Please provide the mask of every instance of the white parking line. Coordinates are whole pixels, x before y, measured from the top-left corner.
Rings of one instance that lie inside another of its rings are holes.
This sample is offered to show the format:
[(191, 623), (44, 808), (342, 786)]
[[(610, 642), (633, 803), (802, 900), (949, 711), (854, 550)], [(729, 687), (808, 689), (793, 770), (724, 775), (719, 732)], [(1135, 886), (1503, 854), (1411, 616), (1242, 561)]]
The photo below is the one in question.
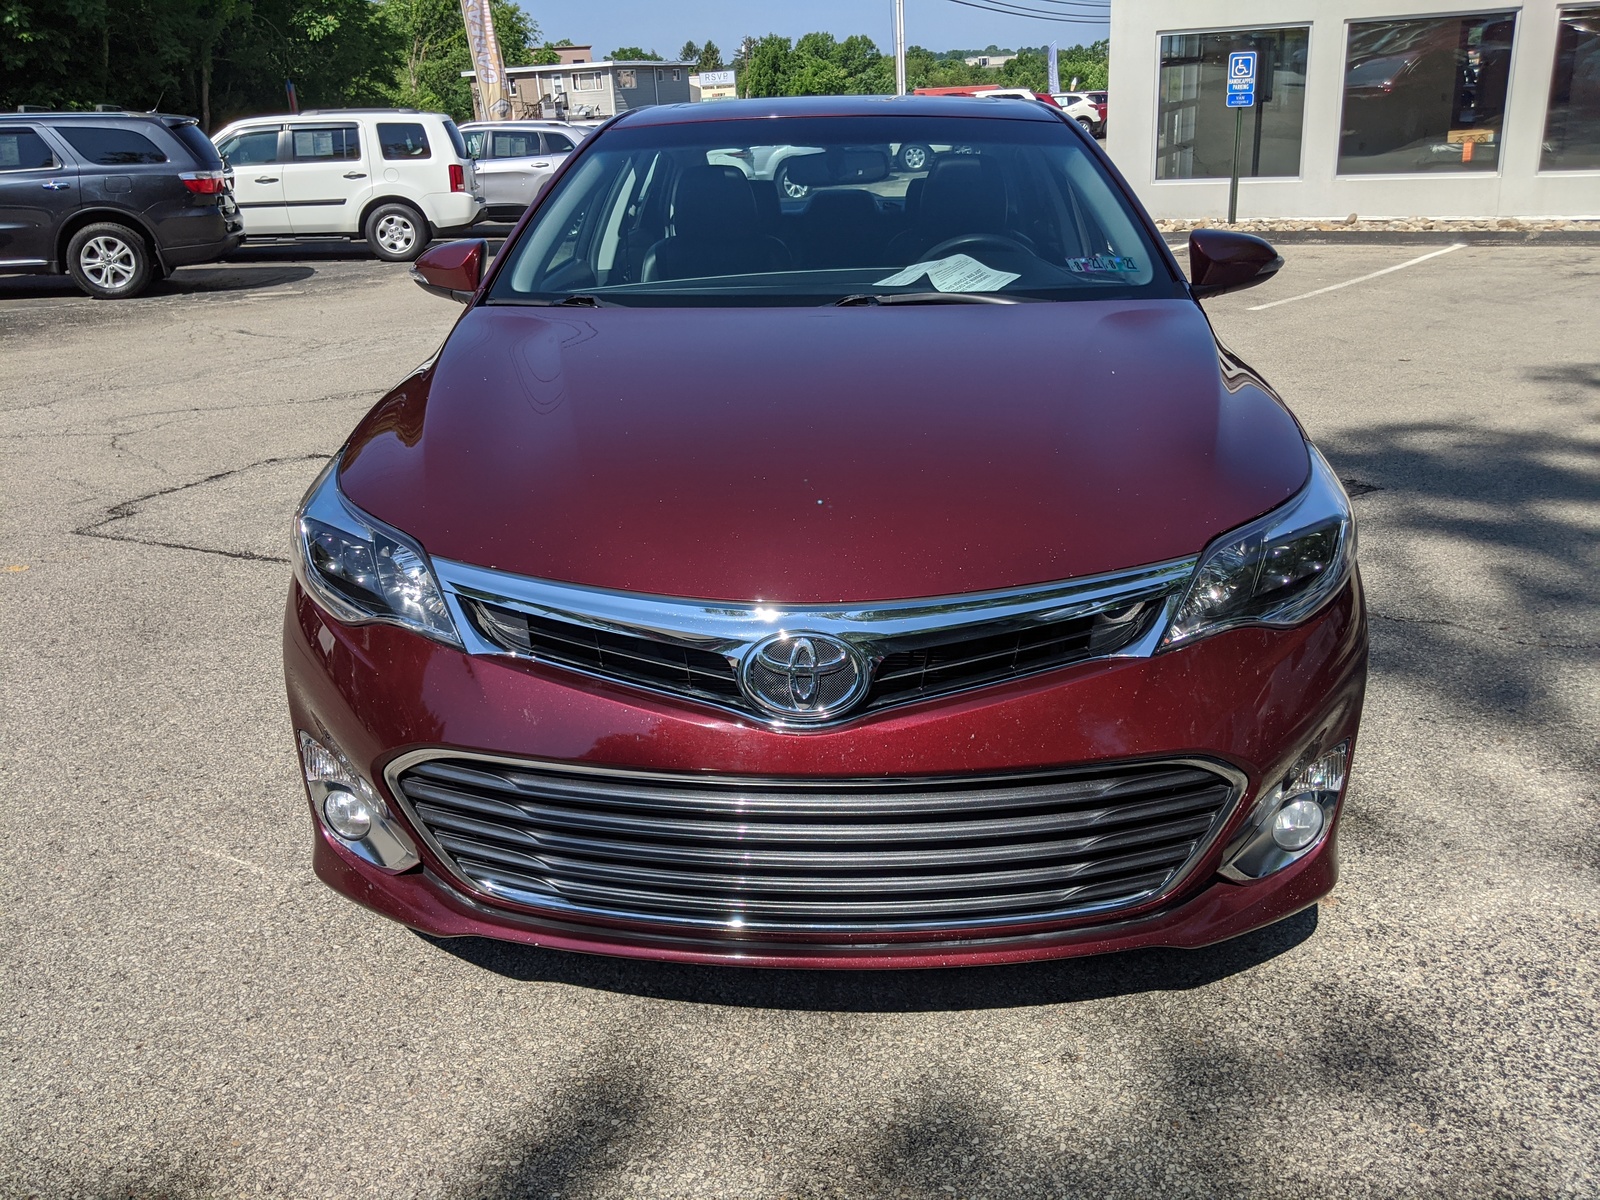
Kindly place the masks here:
[(1259, 311), (1334, 291), (1379, 277), (1455, 251), (1465, 247), (1468, 243), (1456, 243), (1445, 248), (1356, 278), (1301, 294), (1251, 307), (1246, 311)]

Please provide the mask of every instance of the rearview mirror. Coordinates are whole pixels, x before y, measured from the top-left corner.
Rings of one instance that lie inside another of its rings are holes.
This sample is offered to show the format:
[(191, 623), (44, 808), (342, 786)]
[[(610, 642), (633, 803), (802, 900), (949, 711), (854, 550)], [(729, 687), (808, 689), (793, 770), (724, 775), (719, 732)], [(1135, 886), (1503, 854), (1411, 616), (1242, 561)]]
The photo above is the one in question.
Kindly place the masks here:
[(889, 176), (888, 155), (881, 150), (830, 148), (826, 151), (795, 156), (786, 160), (787, 177), (791, 182), (809, 187), (819, 187), (880, 182)]
[(1200, 299), (1257, 285), (1273, 276), (1283, 265), (1283, 259), (1267, 241), (1249, 234), (1227, 230), (1198, 229), (1189, 236), (1190, 280), (1192, 295)]
[(469, 302), (481, 283), (487, 253), (487, 242), (481, 239), (451, 242), (431, 248), (418, 257), (411, 268), (411, 278), (426, 291), (464, 303)]

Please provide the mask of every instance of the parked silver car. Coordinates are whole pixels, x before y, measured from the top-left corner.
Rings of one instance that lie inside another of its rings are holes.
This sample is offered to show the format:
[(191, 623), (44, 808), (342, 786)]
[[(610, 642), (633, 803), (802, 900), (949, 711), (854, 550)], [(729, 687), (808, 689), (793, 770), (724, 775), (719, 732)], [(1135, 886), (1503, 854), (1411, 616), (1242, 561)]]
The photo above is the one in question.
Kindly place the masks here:
[(470, 155), (476, 160), (476, 178), (487, 202), (484, 219), (492, 221), (515, 221), (589, 130), (559, 122), (519, 121), (469, 123), (460, 127)]

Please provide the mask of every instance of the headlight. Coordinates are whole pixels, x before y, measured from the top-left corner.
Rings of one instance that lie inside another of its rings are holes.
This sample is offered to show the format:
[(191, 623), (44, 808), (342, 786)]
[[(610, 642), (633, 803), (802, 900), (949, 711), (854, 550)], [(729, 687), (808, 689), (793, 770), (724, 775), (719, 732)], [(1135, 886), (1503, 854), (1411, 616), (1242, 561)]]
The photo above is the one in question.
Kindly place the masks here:
[(1292, 500), (1260, 519), (1215, 540), (1202, 555), (1185, 596), (1162, 639), (1161, 648), (1172, 648), (1227, 629), (1245, 625), (1290, 626), (1306, 621), (1336, 593), (1349, 576), (1355, 556), (1355, 528), (1350, 502), (1336, 476), (1319, 451), (1310, 444), (1311, 480)]
[(376, 622), (396, 624), (457, 648), (462, 644), (424, 551), (408, 538), (357, 509), (342, 496), (337, 485), (339, 459), (335, 458), (312, 485), (297, 515), (295, 570), (300, 582), (324, 608), (341, 621), (354, 624)]

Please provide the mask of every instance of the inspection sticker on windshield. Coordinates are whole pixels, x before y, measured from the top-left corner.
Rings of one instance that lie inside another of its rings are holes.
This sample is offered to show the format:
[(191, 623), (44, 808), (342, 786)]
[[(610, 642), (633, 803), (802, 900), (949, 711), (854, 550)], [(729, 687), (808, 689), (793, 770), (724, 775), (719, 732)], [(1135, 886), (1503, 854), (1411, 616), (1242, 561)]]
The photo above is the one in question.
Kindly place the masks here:
[(1092, 257), (1068, 259), (1066, 264), (1069, 270), (1076, 273), (1120, 272), (1125, 273), (1137, 272), (1138, 266), (1132, 258), (1121, 256), (1098, 254)]
[(907, 286), (926, 275), (934, 288), (941, 292), (978, 292), (997, 291), (1019, 278), (1020, 274), (997, 271), (965, 254), (958, 254), (944, 259), (914, 264), (898, 273), (877, 282), (876, 286)]

